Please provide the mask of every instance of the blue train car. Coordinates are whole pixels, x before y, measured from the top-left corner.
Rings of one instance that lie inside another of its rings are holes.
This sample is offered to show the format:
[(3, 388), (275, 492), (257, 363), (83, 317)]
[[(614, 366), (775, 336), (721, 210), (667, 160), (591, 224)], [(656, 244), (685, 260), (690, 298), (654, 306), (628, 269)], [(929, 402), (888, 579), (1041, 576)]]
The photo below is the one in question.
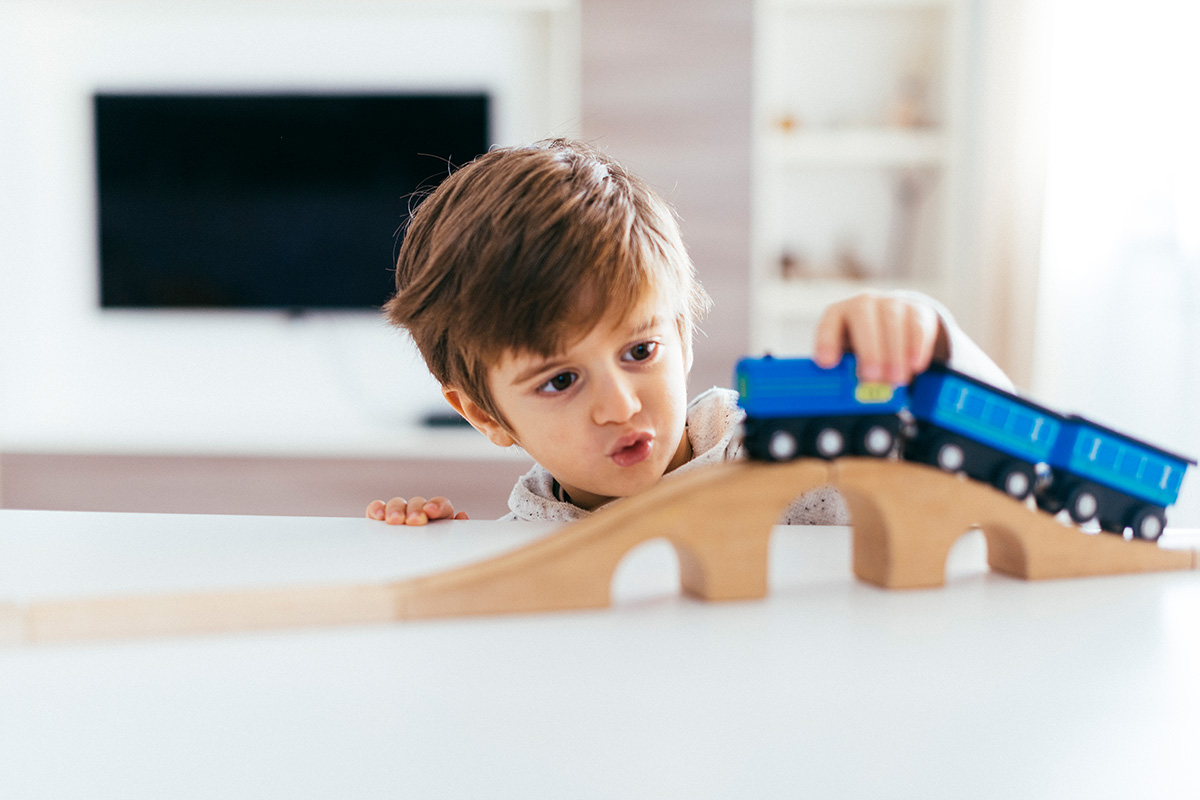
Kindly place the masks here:
[(1167, 451), (1077, 416), (1065, 418), (1063, 431), (1048, 458), (1054, 476), (1053, 481), (1043, 492), (1038, 504), (1045, 510), (1056, 511), (1064, 507), (1077, 523), (1096, 518), (1104, 530), (1120, 533), (1128, 526), (1136, 537), (1155, 541), (1166, 525), (1165, 508), (1177, 501), (1184, 473), (1195, 461)]
[(848, 453), (881, 457), (892, 453), (899, 436), (900, 420), (898, 413), (906, 405), (907, 389), (880, 383), (859, 383), (856, 374), (856, 359), (847, 355), (835, 368), (823, 369), (810, 359), (800, 358), (746, 358), (738, 362), (735, 373), (740, 405), (746, 412), (745, 445), (752, 458), (782, 462), (802, 455), (831, 459)]
[(905, 457), (953, 472), (960, 471), (977, 480), (989, 483), (1017, 499), (1028, 497), (1044, 477), (1049, 457), (1063, 429), (1063, 418), (1053, 411), (941, 365), (936, 365), (915, 378), (912, 385), (909, 410), (917, 423), (917, 434), (905, 445)]

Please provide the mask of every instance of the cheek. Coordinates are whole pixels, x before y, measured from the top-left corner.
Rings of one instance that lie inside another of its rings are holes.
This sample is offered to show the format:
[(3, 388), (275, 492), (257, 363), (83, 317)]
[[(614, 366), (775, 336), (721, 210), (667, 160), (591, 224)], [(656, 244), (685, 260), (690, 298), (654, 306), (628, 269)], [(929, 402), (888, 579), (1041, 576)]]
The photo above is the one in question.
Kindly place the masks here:
[(687, 399), (687, 374), (682, 364), (681, 355), (670, 367), (665, 375), (661, 378), (660, 389), (660, 394), (663, 404), (663, 411), (677, 415), (681, 421), (686, 414)]
[(520, 420), (509, 418), (517, 432), (517, 440), (525, 450), (541, 462), (540, 456), (562, 452), (573, 452), (577, 445), (579, 427), (578, 422), (563, 414), (543, 409), (535, 413), (525, 414)]
[(682, 345), (679, 345), (672, 366), (672, 382), (681, 394), (686, 394), (686, 387), (688, 376), (690, 369), (690, 359), (684, 351)]

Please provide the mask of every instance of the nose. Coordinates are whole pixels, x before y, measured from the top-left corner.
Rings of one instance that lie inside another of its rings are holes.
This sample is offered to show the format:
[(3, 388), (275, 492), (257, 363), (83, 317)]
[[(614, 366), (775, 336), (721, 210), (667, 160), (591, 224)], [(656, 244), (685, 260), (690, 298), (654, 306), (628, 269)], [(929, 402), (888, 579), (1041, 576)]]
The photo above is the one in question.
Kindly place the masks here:
[(621, 423), (626, 422), (641, 410), (641, 403), (632, 378), (621, 373), (605, 375), (598, 380), (593, 380), (593, 419), (596, 424)]

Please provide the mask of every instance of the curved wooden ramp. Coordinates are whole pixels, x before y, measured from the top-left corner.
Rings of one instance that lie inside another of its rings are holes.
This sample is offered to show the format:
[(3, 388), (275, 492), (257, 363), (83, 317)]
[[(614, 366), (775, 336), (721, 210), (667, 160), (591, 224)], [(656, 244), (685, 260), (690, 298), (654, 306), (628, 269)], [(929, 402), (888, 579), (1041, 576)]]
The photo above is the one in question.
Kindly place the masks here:
[(621, 501), (586, 519), (567, 526), (527, 546), (484, 561), (429, 576), (390, 583), (315, 586), (38, 602), (21, 608), (0, 606), (0, 641), (31, 642), (215, 632), (315, 625), (358, 624), (445, 616), (597, 608), (609, 605), (613, 573), (626, 552), (644, 541), (664, 537), (676, 548), (684, 591), (706, 600), (752, 599), (766, 596), (768, 544), (771, 531), (782, 510), (795, 496), (829, 481), (829, 465), (816, 460), (773, 466), (766, 475), (761, 464), (722, 464), (669, 477), (650, 491)]
[(792, 499), (817, 486), (833, 484), (844, 495), (852, 513), (853, 570), (861, 580), (887, 588), (934, 587), (944, 583), (946, 557), (956, 540), (969, 529), (980, 527), (986, 535), (989, 565), (995, 570), (1027, 580), (1197, 568), (1197, 552), (1164, 550), (1151, 543), (1125, 540), (1110, 534), (1085, 534), (983, 485), (916, 464), (872, 459), (844, 459), (831, 463), (806, 459), (786, 464), (740, 463), (722, 464), (669, 477), (652, 490), (627, 499), (529, 545), (485, 561), (425, 577), (391, 583), (291, 588), (42, 602), (19, 608), (0, 605), (0, 641), (32, 642), (68, 639), (210, 632), (305, 625), (352, 624), (463, 615), (607, 607), (613, 575), (622, 558), (638, 543), (665, 537), (678, 553), (683, 591), (707, 601), (761, 598), (767, 593), (768, 545), (773, 526)]

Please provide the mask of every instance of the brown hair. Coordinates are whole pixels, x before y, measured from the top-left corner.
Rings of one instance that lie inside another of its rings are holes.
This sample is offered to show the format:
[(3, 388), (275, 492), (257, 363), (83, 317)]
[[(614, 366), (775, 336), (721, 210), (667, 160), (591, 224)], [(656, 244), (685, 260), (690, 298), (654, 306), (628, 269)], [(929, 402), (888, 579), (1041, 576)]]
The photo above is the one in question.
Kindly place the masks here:
[(451, 174), (411, 214), (396, 266), (396, 294), (384, 307), (388, 320), (410, 332), (437, 381), (460, 390), (507, 428), (487, 386), (487, 369), (507, 351), (550, 356), (584, 335), (613, 308), (631, 309), (655, 293), (677, 298), (680, 332), (689, 355), (694, 324), (708, 308), (711, 300), (696, 279), (672, 209), (641, 180), (589, 145), (562, 139), (491, 151)]

